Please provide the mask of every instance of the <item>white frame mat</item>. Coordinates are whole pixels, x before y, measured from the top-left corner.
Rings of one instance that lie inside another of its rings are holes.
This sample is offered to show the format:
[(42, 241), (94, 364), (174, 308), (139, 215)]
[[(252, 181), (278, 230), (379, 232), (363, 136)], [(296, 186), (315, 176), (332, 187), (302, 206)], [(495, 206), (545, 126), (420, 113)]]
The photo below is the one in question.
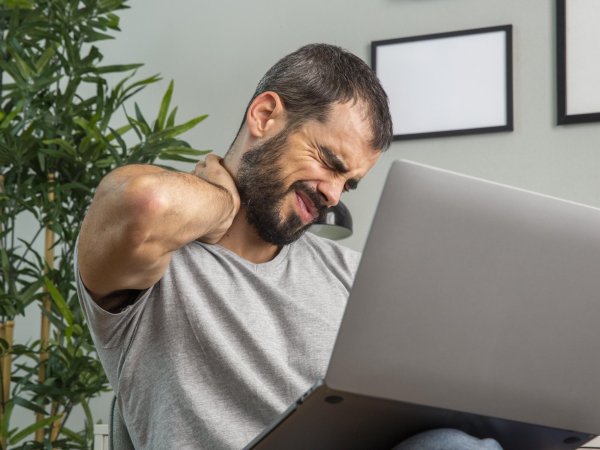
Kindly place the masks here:
[(504, 131), (513, 131), (512, 92), (512, 25), (492, 27), (410, 37), (371, 42), (372, 65), (389, 97), (395, 140)]

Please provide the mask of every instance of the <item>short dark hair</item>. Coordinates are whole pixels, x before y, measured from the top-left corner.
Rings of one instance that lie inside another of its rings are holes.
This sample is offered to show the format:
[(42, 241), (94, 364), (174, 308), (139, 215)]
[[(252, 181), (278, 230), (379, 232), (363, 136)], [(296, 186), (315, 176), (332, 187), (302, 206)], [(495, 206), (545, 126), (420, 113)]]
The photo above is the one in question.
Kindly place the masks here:
[(365, 104), (372, 132), (371, 144), (374, 149), (385, 150), (390, 146), (393, 135), (387, 96), (374, 72), (365, 62), (355, 55), (339, 47), (327, 44), (309, 44), (284, 57), (268, 70), (259, 83), (249, 105), (260, 94), (267, 91), (273, 91), (282, 98), (288, 117), (288, 126), (293, 129), (309, 120), (325, 122), (331, 106), (337, 102), (359, 101)]

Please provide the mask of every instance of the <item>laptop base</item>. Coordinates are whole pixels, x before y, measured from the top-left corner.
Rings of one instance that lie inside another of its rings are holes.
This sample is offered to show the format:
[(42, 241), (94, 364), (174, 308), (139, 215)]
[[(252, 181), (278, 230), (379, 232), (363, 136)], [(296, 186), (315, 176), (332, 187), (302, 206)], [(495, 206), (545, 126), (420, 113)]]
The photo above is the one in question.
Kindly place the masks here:
[(443, 428), (460, 429), (475, 438), (495, 438), (505, 450), (575, 450), (596, 436), (592, 434), (577, 432), (460, 412), (355, 394), (336, 390), (320, 384), (285, 412), (278, 421), (254, 440), (246, 449), (263, 450), (340, 450), (388, 450), (409, 437), (428, 430)]

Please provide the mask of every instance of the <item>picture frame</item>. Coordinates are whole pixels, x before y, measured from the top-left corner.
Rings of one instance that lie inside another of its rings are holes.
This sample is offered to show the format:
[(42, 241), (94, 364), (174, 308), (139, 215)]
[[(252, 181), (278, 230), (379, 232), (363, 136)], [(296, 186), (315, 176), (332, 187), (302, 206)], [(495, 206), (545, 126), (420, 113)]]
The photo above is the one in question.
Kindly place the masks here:
[(372, 66), (388, 95), (394, 130), (394, 140), (399, 140), (507, 131), (513, 131), (512, 30), (512, 25), (497, 26), (375, 41), (371, 43), (371, 58)]
[(600, 85), (598, 81), (600, 77), (600, 29), (600, 2), (592, 0), (556, 0), (557, 98), (557, 125), (600, 121)]

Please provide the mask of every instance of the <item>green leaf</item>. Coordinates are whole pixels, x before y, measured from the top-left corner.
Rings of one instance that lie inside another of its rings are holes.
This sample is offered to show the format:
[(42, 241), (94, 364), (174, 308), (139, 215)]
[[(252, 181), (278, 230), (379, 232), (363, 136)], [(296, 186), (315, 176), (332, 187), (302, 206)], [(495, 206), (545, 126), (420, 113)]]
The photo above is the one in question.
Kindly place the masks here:
[(178, 108), (177, 105), (171, 112), (167, 120), (166, 126), (169, 127), (169, 128), (174, 126), (175, 124), (175, 119)]
[(114, 39), (114, 36), (104, 33), (99, 32), (94, 30), (90, 27), (83, 27), (81, 28), (85, 30), (85, 35), (84, 42), (89, 43), (95, 42), (103, 40), (109, 40)]
[(42, 54), (35, 64), (36, 69), (38, 76), (41, 72), (46, 66), (51, 59), (55, 54), (56, 50), (54, 46), (50, 44)]
[(106, 136), (106, 140), (109, 142), (113, 140), (114, 139), (118, 139), (132, 128), (132, 124), (127, 124), (115, 130), (111, 129), (111, 133)]
[(4, 414), (0, 423), (0, 436), (8, 436), (9, 432), (10, 421), (14, 405), (13, 401), (9, 401), (5, 406)]
[(40, 288), (41, 283), (42, 282), (38, 281), (33, 283), (24, 290), (19, 296), (21, 303), (26, 306), (30, 304), (35, 298), (36, 291)]
[(151, 133), (150, 128), (140, 109), (138, 104), (134, 102), (134, 107), (136, 115), (136, 118), (138, 125), (142, 128), (142, 132), (147, 135)]
[[(62, 427), (61, 432), (63, 434), (71, 440), (76, 442), (84, 448), (87, 448), (85, 447), (86, 441), (86, 437), (85, 437), (66, 427)], [(92, 434), (91, 438), (88, 438), (88, 441), (92, 442), (93, 438), (93, 431)]]
[(211, 150), (199, 150), (193, 149), (186, 147), (169, 147), (160, 152), (158, 157), (160, 160), (181, 161), (179, 162), (197, 163), (199, 158), (191, 158), (183, 155), (194, 156), (201, 156), (207, 154), (211, 152)]
[(22, 112), (24, 104), (22, 100), (16, 103), (16, 104), (13, 108), (13, 109), (8, 112), (0, 124), (0, 129), (6, 129), (10, 125), (12, 120), (19, 114)]
[(20, 397), (13, 397), (13, 399), (12, 399), (15, 404), (25, 408), (34, 412), (39, 413), (45, 416), (47, 414), (46, 410), (39, 405)]
[(98, 9), (101, 11), (112, 11), (117, 9), (121, 9), (128, 8), (127, 6), (123, 5), (124, 1), (125, 0), (100, 0), (98, 3)]
[(109, 157), (105, 158), (99, 159), (94, 162), (94, 166), (98, 168), (103, 169), (111, 168), (115, 163), (114, 158), (112, 157)]
[(86, 400), (81, 401), (81, 405), (84, 411), (86, 418), (86, 429), (88, 437), (88, 439), (92, 437), (93, 435), (93, 418), (91, 410), (89, 406), (89, 402)]
[(190, 120), (184, 124), (168, 128), (160, 131), (152, 135), (149, 140), (158, 141), (177, 136), (195, 127), (199, 123), (206, 119), (209, 115), (203, 115)]
[(55, 139), (47, 139), (42, 141), (44, 144), (49, 145), (57, 145), (67, 152), (68, 154), (72, 156), (76, 156), (77, 153), (75, 149), (70, 142), (65, 141), (67, 140), (57, 138)]
[(29, 435), (40, 429), (52, 424), (52, 423), (60, 418), (60, 416), (53, 416), (42, 420), (22, 429), (22, 430), (10, 437), (9, 442), (12, 446), (17, 443)]
[(45, 156), (42, 152), (38, 152), (37, 156), (41, 171), (44, 172), (46, 171), (46, 160)]
[(101, 142), (103, 139), (103, 137), (99, 131), (88, 121), (82, 117), (74, 117), (73, 122), (79, 126), (98, 141)]
[(18, 51), (20, 47), (13, 46), (9, 48), (9, 54), (14, 60), (17, 66), (21, 76), (26, 80), (30, 79), (32, 74), (35, 69), (35, 66), (29, 58), (23, 53)]
[(194, 163), (199, 162), (197, 161), (199, 160), (190, 158), (175, 154), (161, 154), (157, 157), (161, 160), (177, 161), (190, 163)]
[(78, 182), (69, 182), (71, 183), (67, 183), (60, 185), (60, 190), (62, 191), (69, 192), (73, 190), (79, 190), (87, 193), (91, 192), (91, 188), (90, 187)]
[(168, 111), (170, 104), (172, 96), (174, 85), (174, 83), (172, 79), (162, 99), (157, 120), (157, 127), (156, 131), (164, 129)]
[(179, 154), (184, 155), (201, 156), (207, 154), (211, 152), (211, 150), (200, 150), (194, 149), (187, 147), (168, 147), (161, 153)]
[[(108, 20), (107, 26), (112, 29), (117, 30), (119, 29), (120, 18), (115, 14), (110, 13), (106, 15), (106, 16)], [(119, 0), (117, 2), (118, 4), (123, 3), (121, 2), (123, 1)], [(113, 9), (115, 8), (110, 8)]]
[(135, 70), (143, 66), (140, 62), (136, 64), (120, 65), (110, 65), (97, 67), (95, 70), (96, 73), (101, 74), (111, 73), (124, 72)]
[(5, 4), (8, 8), (9, 9), (28, 9), (32, 10), (35, 8), (35, 4), (33, 0), (2, 0), (1, 2), (0, 0), (0, 5)]
[(62, 316), (66, 321), (68, 325), (73, 325), (74, 321), (72, 312), (69, 308), (67, 303), (54, 284), (49, 278), (45, 277), (44, 278), (45, 285), (50, 295), (57, 307)]
[[(122, 104), (128, 99), (144, 88), (149, 85), (157, 82), (161, 80), (161, 77), (158, 75), (153, 75), (153, 76), (137, 81), (123, 88), (119, 88), (119, 94), (118, 105)], [(123, 80), (123, 83), (132, 77), (127, 77)]]

